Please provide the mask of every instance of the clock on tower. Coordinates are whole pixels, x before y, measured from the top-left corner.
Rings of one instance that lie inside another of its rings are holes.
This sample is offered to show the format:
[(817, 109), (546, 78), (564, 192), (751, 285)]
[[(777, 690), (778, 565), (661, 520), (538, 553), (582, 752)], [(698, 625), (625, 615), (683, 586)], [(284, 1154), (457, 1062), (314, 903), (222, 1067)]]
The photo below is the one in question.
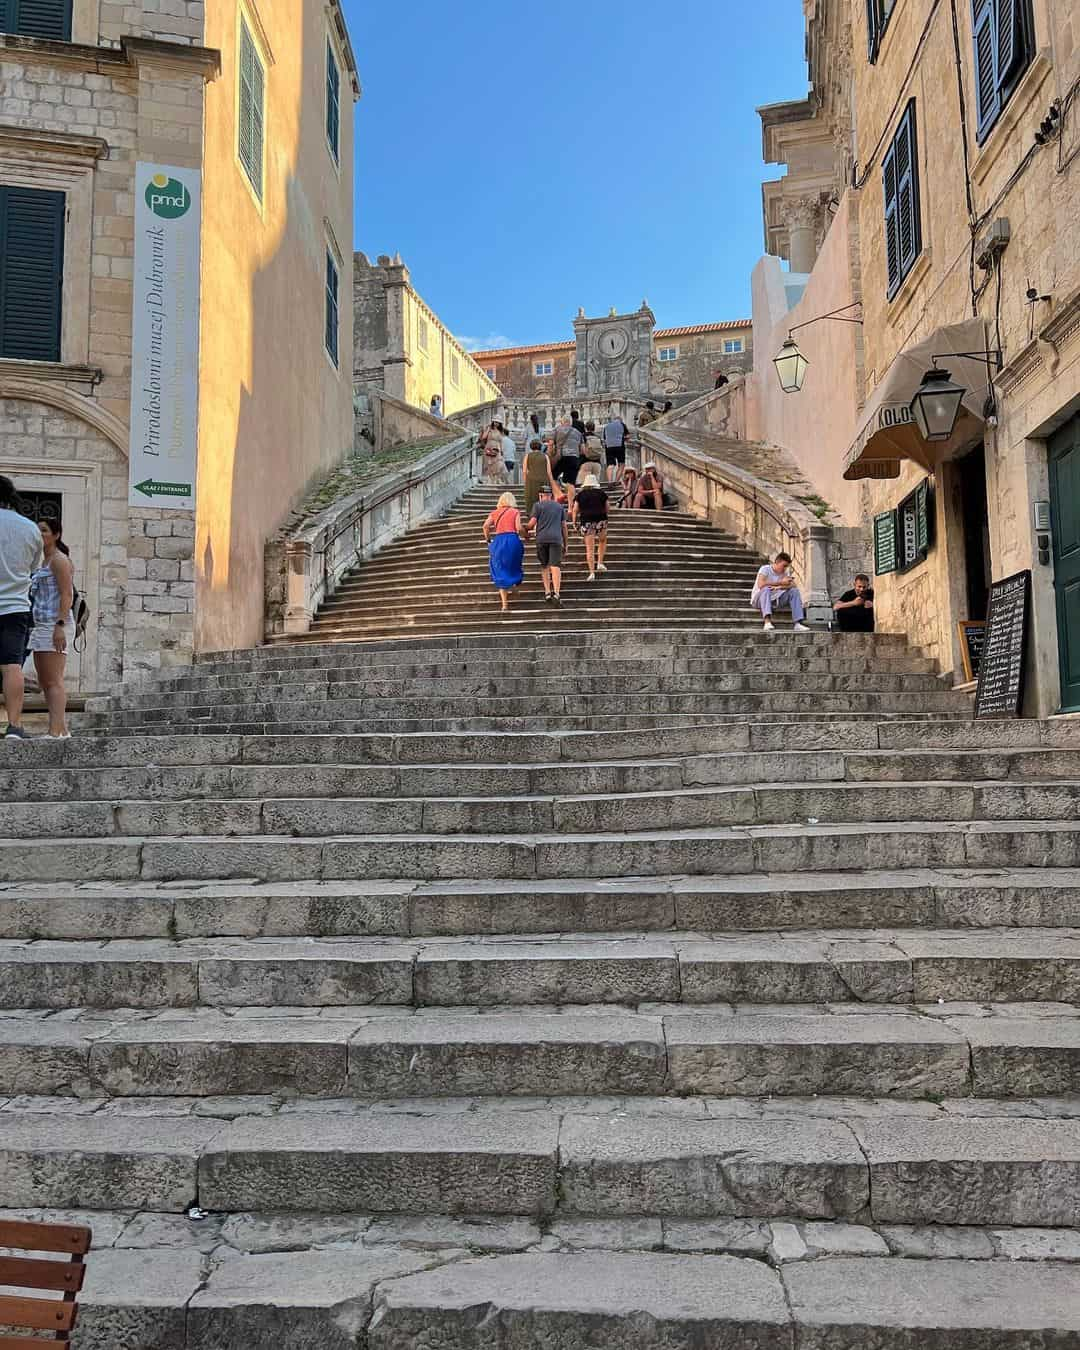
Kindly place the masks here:
[(598, 350), (601, 357), (614, 360), (621, 358), (626, 352), (629, 346), (629, 336), (624, 328), (614, 328), (603, 331), (598, 340)]

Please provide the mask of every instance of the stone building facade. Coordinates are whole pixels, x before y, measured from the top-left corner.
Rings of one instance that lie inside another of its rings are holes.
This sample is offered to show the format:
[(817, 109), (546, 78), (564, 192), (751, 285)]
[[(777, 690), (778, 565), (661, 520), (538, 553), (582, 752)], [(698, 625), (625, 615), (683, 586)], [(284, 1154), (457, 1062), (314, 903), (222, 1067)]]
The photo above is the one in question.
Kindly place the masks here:
[(712, 390), (718, 374), (733, 375), (747, 372), (753, 364), (752, 321), (742, 320), (659, 329), (647, 301), (637, 311), (591, 318), (580, 311), (574, 322), (575, 341), (476, 352), (473, 356), (506, 397), (537, 399), (588, 398), (618, 391), (654, 398)]
[[(311, 478), (348, 451), (351, 441), (351, 382), (328, 348), (351, 349), (351, 315), (347, 305), (331, 342), (329, 281), (351, 286), (352, 102), (360, 87), (339, 6), (270, 6), (263, 0), (170, 0), (169, 4), (68, 0), (6, 11), (16, 31), (0, 32), (0, 203), (11, 243), (0, 267), (22, 269), (23, 305), (4, 314), (0, 331), (0, 471), (14, 478), (27, 512), (60, 518), (92, 617), (86, 651), (69, 663), (69, 682), (77, 691), (109, 690), (125, 676), (191, 660), (192, 651), (253, 644), (262, 633), (260, 570), (264, 539)], [(188, 351), (197, 406), (192, 419), (193, 510), (136, 504), (129, 470), (134, 314), (154, 283), (135, 272), (136, 204), (150, 189), (150, 166), (171, 166), (201, 188), (197, 354)], [(333, 125), (326, 90), (337, 80), (338, 118)], [(241, 143), (241, 110), (250, 134)]]
[[(1032, 633), (1025, 710), (1042, 715), (1080, 708), (1080, 402), (1080, 24), (1076, 7), (1038, 0), (928, 0), (885, 7), (873, 0), (806, 0), (811, 99), (761, 110), (768, 159), (789, 165), (785, 180), (765, 186), (766, 247), (791, 263), (790, 274), (767, 258), (754, 276), (756, 365), (750, 396), (753, 433), (788, 446), (826, 497), (853, 522), (895, 521), (901, 530), (899, 566), (876, 577), (878, 627), (905, 632), (961, 679), (960, 621), (985, 618), (989, 582), (1032, 570)], [(954, 434), (939, 446), (923, 441), (911, 421), (912, 381), (937, 358), (967, 393)], [(781, 396), (771, 362), (787, 329), (848, 304), (863, 326), (821, 322), (795, 335), (811, 364), (801, 393)], [(923, 512), (914, 546), (902, 536), (916, 497)]]
[(399, 257), (380, 256), (373, 265), (363, 253), (355, 254), (353, 301), (355, 332), (353, 378), (356, 391), (374, 387), (415, 406), (429, 411), (433, 396), (439, 395), (443, 417), (497, 399), (499, 390), (413, 287), (408, 269)]

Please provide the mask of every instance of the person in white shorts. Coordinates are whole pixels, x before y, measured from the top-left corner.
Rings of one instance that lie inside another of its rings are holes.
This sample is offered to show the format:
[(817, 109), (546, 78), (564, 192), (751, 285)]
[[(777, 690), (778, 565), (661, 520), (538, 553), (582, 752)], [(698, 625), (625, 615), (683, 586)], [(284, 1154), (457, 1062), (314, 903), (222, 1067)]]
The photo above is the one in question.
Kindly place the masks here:
[(43, 563), (32, 573), (30, 589), (32, 619), (29, 646), (49, 713), (49, 730), (46, 739), (65, 739), (69, 737), (66, 721), (66, 689), (64, 679), (67, 654), (74, 641), (75, 625), (72, 611), (74, 595), (73, 568), (62, 541), (59, 521), (43, 519), (38, 522), (44, 550)]

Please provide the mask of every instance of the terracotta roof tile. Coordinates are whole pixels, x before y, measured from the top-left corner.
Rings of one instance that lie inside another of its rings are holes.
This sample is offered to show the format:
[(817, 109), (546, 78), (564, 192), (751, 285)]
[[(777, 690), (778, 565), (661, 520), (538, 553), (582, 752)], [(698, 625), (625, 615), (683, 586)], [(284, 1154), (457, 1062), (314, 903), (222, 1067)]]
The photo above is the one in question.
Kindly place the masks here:
[(474, 360), (481, 362), (487, 358), (508, 358), (514, 356), (572, 350), (577, 344), (573, 341), (562, 342), (482, 351), (477, 351), (470, 353)]
[[(503, 359), (519, 356), (562, 352), (575, 349), (576, 344), (573, 340), (560, 342), (472, 352), (471, 356), (480, 364), (486, 359)], [(654, 330), (654, 338), (661, 339), (684, 336), (690, 336), (714, 332), (752, 329), (751, 319), (743, 319)]]
[(654, 330), (654, 338), (666, 338), (682, 336), (689, 336), (721, 331), (729, 331), (733, 329), (752, 329), (752, 319), (744, 320), (735, 320)]

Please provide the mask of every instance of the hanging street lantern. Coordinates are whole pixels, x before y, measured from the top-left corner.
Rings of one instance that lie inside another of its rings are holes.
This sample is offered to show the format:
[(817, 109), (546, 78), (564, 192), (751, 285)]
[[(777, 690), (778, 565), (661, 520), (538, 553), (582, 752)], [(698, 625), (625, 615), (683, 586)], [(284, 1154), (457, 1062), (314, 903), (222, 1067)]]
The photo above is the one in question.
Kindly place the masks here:
[(775, 365), (783, 392), (788, 393), (797, 393), (801, 391), (809, 363), (790, 334), (784, 342), (780, 351), (774, 359)]
[(918, 389), (911, 401), (911, 411), (922, 437), (928, 442), (948, 441), (953, 435), (966, 389), (952, 382), (950, 371), (934, 367), (926, 372)]

